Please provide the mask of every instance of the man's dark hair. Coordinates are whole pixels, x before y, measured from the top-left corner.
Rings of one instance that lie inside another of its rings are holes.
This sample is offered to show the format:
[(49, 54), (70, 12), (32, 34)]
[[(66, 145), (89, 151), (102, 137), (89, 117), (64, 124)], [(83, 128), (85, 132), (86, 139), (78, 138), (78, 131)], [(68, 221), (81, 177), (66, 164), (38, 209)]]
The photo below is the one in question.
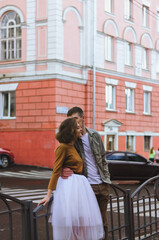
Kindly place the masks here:
[(56, 139), (61, 143), (65, 143), (67, 144), (73, 142), (71, 141), (76, 141), (77, 139), (76, 130), (77, 132), (77, 123), (75, 118), (69, 118), (65, 120), (60, 124), (58, 133), (56, 135)]
[(67, 112), (67, 117), (69, 117), (76, 113), (78, 113), (81, 118), (85, 115), (84, 114), (83, 110), (79, 107), (76, 106), (72, 108)]

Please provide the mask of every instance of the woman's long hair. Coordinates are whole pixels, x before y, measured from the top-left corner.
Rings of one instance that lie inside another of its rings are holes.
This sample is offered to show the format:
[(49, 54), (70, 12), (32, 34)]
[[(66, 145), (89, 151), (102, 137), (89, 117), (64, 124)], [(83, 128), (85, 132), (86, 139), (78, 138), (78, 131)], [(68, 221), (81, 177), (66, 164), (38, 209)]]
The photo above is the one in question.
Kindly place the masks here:
[(61, 143), (65, 143), (67, 144), (77, 140), (77, 133), (76, 135), (77, 127), (77, 123), (75, 118), (68, 118), (66, 119), (60, 124), (58, 133), (56, 135), (56, 139)]
[(152, 147), (150, 151), (151, 155), (153, 153), (154, 147)]

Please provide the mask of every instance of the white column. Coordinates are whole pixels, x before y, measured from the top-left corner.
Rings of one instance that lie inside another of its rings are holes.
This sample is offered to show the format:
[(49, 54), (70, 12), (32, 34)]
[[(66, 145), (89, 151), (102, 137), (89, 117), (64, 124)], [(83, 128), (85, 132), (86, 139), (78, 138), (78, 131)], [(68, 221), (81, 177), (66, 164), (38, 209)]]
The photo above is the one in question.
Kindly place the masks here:
[(93, 38), (92, 40), (93, 33), (92, 35), (93, 27), (93, 18), (92, 20), (93, 12), (93, 1), (89, 0), (85, 0), (87, 1), (83, 1), (84, 19), (84, 42), (85, 46), (83, 46), (84, 56), (85, 56), (84, 59), (83, 64), (89, 66), (93, 65), (92, 64), (92, 48)]
[(156, 68), (157, 64), (156, 66), (157, 62), (157, 55), (156, 51), (152, 50), (151, 53), (151, 77), (152, 79), (156, 79)]
[(48, 0), (48, 59), (59, 59), (63, 60), (63, 44), (64, 46), (63, 37), (63, 31), (62, 12), (62, 0)]
[(36, 1), (34, 0), (27, 0), (27, 61), (29, 61), (29, 63), (27, 65), (27, 74), (31, 75), (35, 74), (35, 64), (36, 63), (32, 62), (36, 60), (36, 28), (35, 24), (36, 16)]
[(141, 76), (142, 74), (142, 48), (138, 45), (136, 45), (135, 48), (135, 72), (136, 76)]
[(124, 44), (123, 40), (119, 39), (117, 39), (117, 71), (120, 72), (124, 72), (124, 58), (125, 54), (124, 49), (125, 51)]
[(105, 55), (104, 57), (105, 49), (105, 36), (103, 34), (97, 33), (96, 42), (96, 67), (103, 68), (104, 70)]

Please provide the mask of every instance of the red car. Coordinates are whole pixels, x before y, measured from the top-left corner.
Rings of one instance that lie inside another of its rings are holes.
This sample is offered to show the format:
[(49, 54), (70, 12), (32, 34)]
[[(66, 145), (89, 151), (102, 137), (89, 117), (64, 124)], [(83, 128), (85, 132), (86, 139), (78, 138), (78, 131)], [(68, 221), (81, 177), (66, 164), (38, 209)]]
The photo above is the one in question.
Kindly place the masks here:
[(11, 150), (4, 148), (0, 148), (0, 166), (4, 168), (8, 167), (9, 165), (14, 164), (14, 155)]

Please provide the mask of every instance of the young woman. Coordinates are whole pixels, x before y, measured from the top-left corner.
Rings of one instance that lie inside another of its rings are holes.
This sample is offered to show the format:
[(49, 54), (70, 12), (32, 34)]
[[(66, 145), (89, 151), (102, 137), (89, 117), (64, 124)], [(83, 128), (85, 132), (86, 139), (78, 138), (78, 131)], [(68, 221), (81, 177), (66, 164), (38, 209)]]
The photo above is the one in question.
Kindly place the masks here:
[[(98, 240), (104, 238), (104, 233), (102, 220), (101, 215), (97, 201), (94, 193), (86, 177), (82, 175), (83, 166), (83, 162), (76, 150), (74, 146), (74, 143), (78, 137), (81, 137), (81, 131), (80, 127), (74, 118), (68, 118), (62, 122), (59, 128), (59, 132), (57, 133), (56, 138), (60, 143), (59, 147), (56, 149), (54, 169), (48, 187), (48, 192), (45, 198), (41, 200), (39, 204), (43, 203), (43, 206), (47, 204), (49, 200), (53, 190), (57, 189), (54, 193), (54, 198), (52, 208), (52, 215), (53, 237), (54, 240)], [(66, 167), (69, 168), (75, 173), (67, 179), (60, 178), (62, 168)]]
[(150, 159), (153, 163), (154, 161), (155, 155), (155, 151), (153, 146), (150, 150), (149, 155), (149, 161)]

